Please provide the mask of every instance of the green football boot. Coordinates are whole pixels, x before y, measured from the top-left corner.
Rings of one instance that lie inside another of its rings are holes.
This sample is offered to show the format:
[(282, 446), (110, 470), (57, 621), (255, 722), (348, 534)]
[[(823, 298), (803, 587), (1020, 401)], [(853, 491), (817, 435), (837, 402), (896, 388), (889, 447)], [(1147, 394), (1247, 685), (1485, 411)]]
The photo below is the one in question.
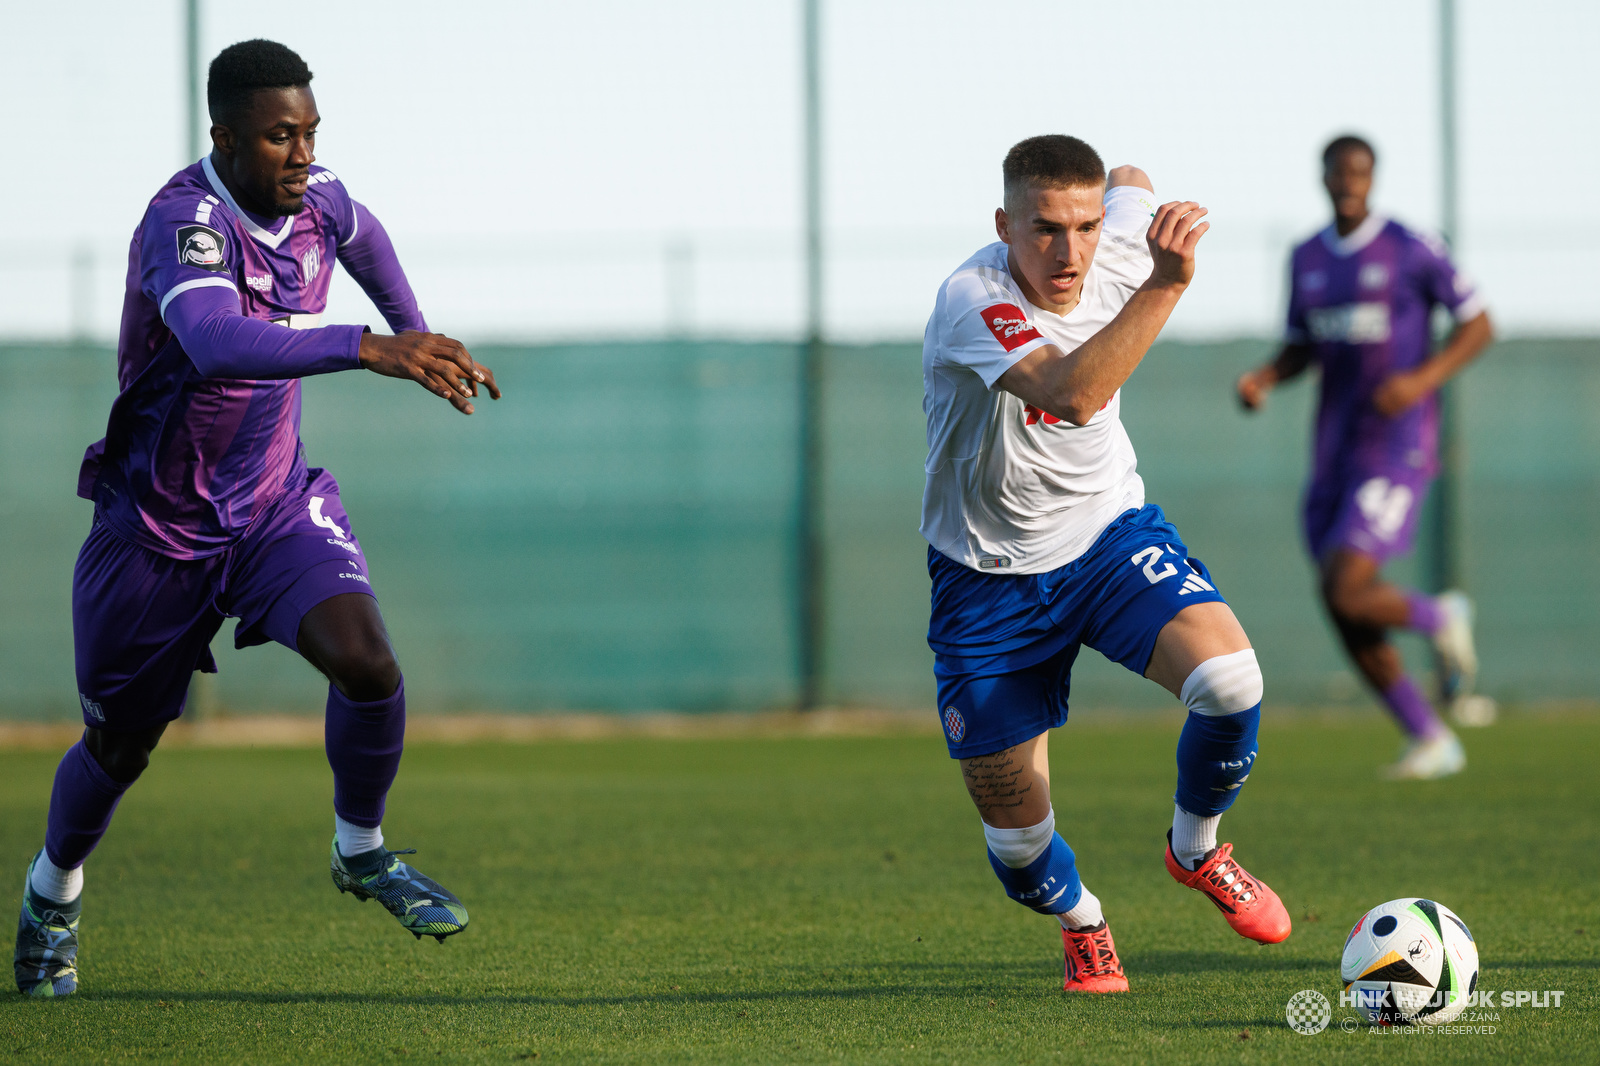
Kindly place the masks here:
[(400, 859), (400, 855), (415, 854), (415, 849), (392, 851), (382, 847), (356, 856), (341, 857), (336, 837), (331, 848), (330, 871), (334, 883), (341, 892), (349, 892), (362, 901), (377, 899), (410, 932), (419, 939), (429, 934), (442, 943), (446, 937), (464, 930), (468, 923), (468, 912), (459, 899)]
[(24, 995), (36, 997), (59, 997), (73, 994), (77, 989), (76, 957), (78, 948), (78, 927), (81, 914), (82, 896), (65, 905), (40, 897), (31, 887), (31, 875), (36, 856), (29, 866), (18, 927), (14, 959), (15, 978), (19, 991)]

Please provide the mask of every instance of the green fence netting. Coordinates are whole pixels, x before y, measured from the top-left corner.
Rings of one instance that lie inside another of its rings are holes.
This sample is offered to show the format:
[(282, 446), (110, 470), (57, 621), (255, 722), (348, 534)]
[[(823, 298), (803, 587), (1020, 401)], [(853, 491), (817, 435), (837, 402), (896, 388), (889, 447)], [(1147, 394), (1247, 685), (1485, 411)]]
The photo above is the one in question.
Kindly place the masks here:
[[(311, 459), (337, 475), (405, 669), (411, 705), (425, 710), (707, 709), (779, 707), (795, 699), (796, 345), (726, 342), (667, 342), (484, 349), (476, 353), (496, 370), (507, 397), (464, 419), (414, 386), (355, 372), (311, 380), (305, 386), (304, 437)], [(1461, 523), (1467, 581), (1479, 604), (1484, 690), (1506, 700), (1587, 699), (1600, 692), (1600, 576), (1587, 557), (1600, 526), (1600, 340), (1500, 342), (1464, 377), (1458, 397), (1466, 460)], [(1268, 343), (1159, 344), (1126, 387), (1123, 410), (1152, 502), (1161, 503), (1217, 577), (1258, 647), (1272, 700), (1317, 704), (1362, 699), (1318, 609), (1297, 529), (1298, 496), (1306, 464), (1311, 383), (1282, 391), (1259, 417), (1241, 415), (1230, 396), (1232, 378), (1270, 353)], [(919, 347), (900, 344), (833, 348), (827, 353), (824, 433), (826, 569), (825, 697), (843, 705), (932, 706), (924, 545), (917, 532), (924, 453)], [(76, 713), (69, 604), (72, 561), (89, 523), (90, 505), (73, 494), (81, 450), (100, 435), (115, 386), (112, 353), (100, 347), (4, 346), (0, 361), (0, 715), (68, 719)], [(314, 711), (324, 689), (309, 667), (279, 647), (232, 651), (229, 624), (214, 646), (222, 669), (215, 696), (228, 711)], [(1088, 652), (1074, 677), (1074, 706), (1155, 706), (1167, 696)]]

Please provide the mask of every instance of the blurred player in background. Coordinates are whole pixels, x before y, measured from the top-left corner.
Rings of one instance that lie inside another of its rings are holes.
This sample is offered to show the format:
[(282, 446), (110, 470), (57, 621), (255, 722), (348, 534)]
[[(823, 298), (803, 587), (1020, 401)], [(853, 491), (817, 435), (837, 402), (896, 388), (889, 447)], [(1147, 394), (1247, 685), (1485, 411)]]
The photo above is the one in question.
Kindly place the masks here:
[[(120, 390), (103, 440), (88, 448), (78, 490), (95, 504), (93, 524), (74, 571), (73, 610), (77, 678), (86, 730), (59, 765), (51, 797), (45, 845), (30, 863), (16, 941), (15, 977), (24, 995), (56, 996), (74, 993), (84, 861), (107, 829), (121, 796), (143, 772), (166, 725), (181, 714), (192, 672), (216, 670), (208, 646), (226, 617), (238, 618), (237, 647), (275, 641), (301, 654), (327, 677), (326, 748), (334, 779), (335, 834), (329, 865), (339, 891), (381, 901), (409, 932), (443, 938), (465, 928), (469, 916), (459, 900), (386, 849), (380, 823), (401, 756), (405, 721), (403, 680), (371, 588), (362, 551), (332, 475), (307, 465), (299, 434), (302, 376), (362, 368), (415, 381), (470, 415), (480, 385), (498, 399), (494, 376), (453, 339), (429, 333), (386, 232), (331, 171), (312, 165), (318, 115), (305, 62), (282, 44), (257, 39), (225, 48), (210, 66), (207, 94), (214, 151), (175, 175), (152, 199), (132, 241), (118, 355)], [(397, 335), (379, 337), (358, 326), (320, 326), (336, 260), (360, 283)]]
[[(1291, 264), (1291, 293), (1285, 342), (1275, 360), (1239, 378), (1237, 392), (1247, 410), (1259, 410), (1269, 390), (1317, 364), (1322, 372), (1311, 481), (1305, 493), (1303, 519), (1307, 547), (1320, 569), (1320, 591), (1349, 655), (1409, 738), (1389, 777), (1427, 780), (1459, 772), (1465, 765), (1464, 749), (1421, 690), (1406, 674), (1401, 656), (1386, 634), (1393, 627), (1410, 629), (1429, 637), (1435, 650), (1441, 697), (1463, 708), (1462, 724), (1486, 724), (1487, 701), (1469, 701), (1477, 667), (1470, 601), (1459, 590), (1432, 597), (1382, 580), (1384, 563), (1411, 550), (1422, 502), (1437, 471), (1438, 390), (1483, 350), (1493, 333), (1476, 286), (1453, 266), (1445, 246), (1369, 209), (1376, 152), (1359, 136), (1333, 139), (1323, 154), (1324, 182), (1334, 209), (1334, 223), (1294, 249)], [(1435, 307), (1447, 308), (1458, 324), (1445, 345), (1434, 353), (1430, 321)]]
[(923, 365), (929, 450), (922, 519), (932, 586), (930, 633), (944, 734), (981, 816), (990, 864), (1012, 899), (1059, 920), (1066, 952), (1065, 990), (1123, 992), (1129, 987), (1099, 900), (1080, 881), (1073, 852), (1058, 832), (1050, 791), (1047, 732), (1067, 719), (1071, 667), (1083, 644), (1166, 688), (1190, 708), (1177, 748), (1178, 782), (1164, 865), (1174, 879), (1207, 895), (1238, 934), (1272, 944), (1290, 935), (1290, 918), (1275, 893), (1232, 859), (1232, 844), (1217, 845), (1218, 821), (1237, 795), (1255, 760), (1263, 681), (1246, 633), (1160, 508), (1146, 505), (1132, 446), (1120, 420), (1120, 390), (1156, 338), (1192, 278), (1204, 211), (1192, 201), (1157, 206), (1145, 172), (1125, 165), (1107, 173), (1096, 151), (1077, 138), (1044, 135), (1014, 145), (1004, 161), (1004, 207), (995, 213), (999, 241), (977, 252), (942, 284), (925, 333)]

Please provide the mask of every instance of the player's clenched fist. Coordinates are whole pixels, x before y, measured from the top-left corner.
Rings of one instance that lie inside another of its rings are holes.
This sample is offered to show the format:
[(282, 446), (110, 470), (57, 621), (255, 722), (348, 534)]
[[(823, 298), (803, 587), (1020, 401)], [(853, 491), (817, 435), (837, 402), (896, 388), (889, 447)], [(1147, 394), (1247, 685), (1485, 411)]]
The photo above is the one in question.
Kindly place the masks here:
[(1267, 394), (1276, 384), (1275, 376), (1267, 368), (1245, 373), (1238, 379), (1236, 387), (1239, 401), (1244, 408), (1251, 411), (1259, 410), (1265, 402)]
[(1149, 284), (1153, 286), (1179, 285), (1186, 286), (1192, 278), (1195, 267), (1195, 250), (1200, 239), (1209, 228), (1209, 223), (1200, 221), (1208, 211), (1196, 203), (1187, 201), (1166, 203), (1157, 210), (1147, 234), (1147, 240), (1154, 263)]
[(491, 398), (498, 400), (500, 395), (492, 370), (474, 361), (462, 343), (443, 335), (408, 330), (392, 337), (368, 333), (362, 337), (359, 355), (362, 366), (381, 375), (412, 380), (438, 395), (446, 398), (463, 414), (473, 414), (474, 408), (470, 400), (478, 395), (478, 385), (483, 384)]

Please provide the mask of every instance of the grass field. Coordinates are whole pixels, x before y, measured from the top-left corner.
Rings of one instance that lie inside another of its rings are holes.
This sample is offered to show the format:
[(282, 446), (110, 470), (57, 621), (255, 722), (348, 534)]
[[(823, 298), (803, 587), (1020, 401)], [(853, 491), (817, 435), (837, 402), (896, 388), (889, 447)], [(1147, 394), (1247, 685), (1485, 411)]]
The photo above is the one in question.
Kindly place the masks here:
[[(1392, 754), (1393, 730), (1365, 714), (1267, 725), (1258, 767), (1223, 833), (1281, 894), (1297, 925), (1288, 943), (1265, 949), (1233, 936), (1207, 901), (1173, 884), (1161, 867), (1162, 834), (1169, 817), (1175, 720), (1073, 723), (1055, 737), (1057, 819), (1110, 918), (1134, 991), (1122, 997), (1065, 997), (1055, 923), (1006, 901), (986, 864), (977, 822), (938, 737), (583, 742), (410, 748), (385, 827), (391, 847), (418, 846), (417, 865), (458, 891), (472, 910), (471, 929), (443, 945), (410, 939), (384, 911), (336, 894), (325, 871), (331, 785), (320, 750), (162, 751), (88, 865), (81, 994), (65, 1002), (2, 1001), (0, 1059), (33, 1062), (955, 1062), (1594, 1061), (1600, 1045), (1594, 994), (1600, 958), (1600, 792), (1594, 780), (1600, 718), (1522, 715), (1466, 737), (1472, 764), (1461, 778), (1434, 784), (1380, 784), (1375, 769)], [(1493, 1034), (1413, 1036), (1342, 1032), (1338, 1006), (1329, 1030), (1307, 1038), (1285, 1026), (1284, 1004), (1299, 989), (1316, 988), (1336, 1001), (1338, 959), (1347, 928), (1366, 907), (1403, 894), (1431, 895), (1459, 911), (1479, 939), (1486, 989), (1565, 990), (1561, 1009), (1502, 1008)], [(15, 887), (42, 831), (54, 753), (0, 752), (1, 852)]]

